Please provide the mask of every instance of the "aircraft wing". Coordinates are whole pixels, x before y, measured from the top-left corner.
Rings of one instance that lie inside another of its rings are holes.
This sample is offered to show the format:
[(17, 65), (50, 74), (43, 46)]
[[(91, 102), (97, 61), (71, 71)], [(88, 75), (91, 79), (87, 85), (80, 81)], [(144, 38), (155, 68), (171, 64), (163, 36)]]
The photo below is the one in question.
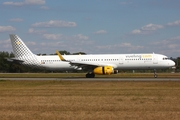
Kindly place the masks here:
[(87, 62), (86, 62), (78, 61), (80, 62), (76, 61), (72, 61), (69, 63), (73, 66), (84, 67), (92, 67), (105, 66), (113, 66), (115, 69), (117, 66), (113, 64), (101, 63)]
[(94, 68), (100, 66), (113, 66), (114, 68), (118, 67), (114, 64), (100, 63), (95, 62), (97, 63), (92, 62), (88, 62), (78, 61), (69, 61), (65, 60), (59, 52), (60, 51), (56, 51), (56, 52), (60, 59), (61, 60), (65, 62), (70, 62), (68, 63), (72, 65), (70, 66), (74, 66), (78, 68)]

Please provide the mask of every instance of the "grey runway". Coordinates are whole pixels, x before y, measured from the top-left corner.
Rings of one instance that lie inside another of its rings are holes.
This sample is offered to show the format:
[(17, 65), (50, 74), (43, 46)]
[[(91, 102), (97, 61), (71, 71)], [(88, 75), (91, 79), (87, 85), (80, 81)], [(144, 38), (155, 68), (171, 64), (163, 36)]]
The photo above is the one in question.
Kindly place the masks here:
[(39, 81), (43, 80), (41, 81), (46, 80), (52, 80), (67, 81), (180, 81), (180, 78), (79, 78), (73, 77), (75, 78), (0, 78), (0, 80), (18, 80), (16, 81), (21, 80), (41, 80)]

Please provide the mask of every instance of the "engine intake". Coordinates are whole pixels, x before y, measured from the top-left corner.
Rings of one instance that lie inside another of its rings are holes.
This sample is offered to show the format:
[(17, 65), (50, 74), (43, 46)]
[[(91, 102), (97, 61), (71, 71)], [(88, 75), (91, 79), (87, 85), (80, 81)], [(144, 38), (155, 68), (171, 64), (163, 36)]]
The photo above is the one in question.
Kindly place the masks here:
[(106, 75), (109, 75), (114, 73), (114, 68), (111, 66), (104, 66), (102, 67), (96, 67), (93, 72), (94, 72), (94, 74), (104, 75), (102, 74)]

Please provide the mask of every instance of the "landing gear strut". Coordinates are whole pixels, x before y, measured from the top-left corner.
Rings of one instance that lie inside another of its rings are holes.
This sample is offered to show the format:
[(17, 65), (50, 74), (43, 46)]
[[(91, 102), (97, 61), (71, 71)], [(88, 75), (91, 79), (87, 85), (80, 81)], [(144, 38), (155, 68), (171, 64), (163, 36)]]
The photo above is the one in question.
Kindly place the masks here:
[(154, 69), (154, 78), (157, 78), (158, 76), (156, 73), (156, 69)]
[(86, 76), (86, 78), (94, 78), (95, 76), (95, 74), (93, 73), (87, 73)]

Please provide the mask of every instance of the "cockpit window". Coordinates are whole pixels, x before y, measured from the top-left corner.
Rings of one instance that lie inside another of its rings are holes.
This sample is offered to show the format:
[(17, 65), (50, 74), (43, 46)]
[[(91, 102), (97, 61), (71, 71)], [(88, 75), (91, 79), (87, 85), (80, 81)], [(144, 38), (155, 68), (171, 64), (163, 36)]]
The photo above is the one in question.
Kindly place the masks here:
[(163, 60), (170, 60), (170, 58), (163, 58)]

